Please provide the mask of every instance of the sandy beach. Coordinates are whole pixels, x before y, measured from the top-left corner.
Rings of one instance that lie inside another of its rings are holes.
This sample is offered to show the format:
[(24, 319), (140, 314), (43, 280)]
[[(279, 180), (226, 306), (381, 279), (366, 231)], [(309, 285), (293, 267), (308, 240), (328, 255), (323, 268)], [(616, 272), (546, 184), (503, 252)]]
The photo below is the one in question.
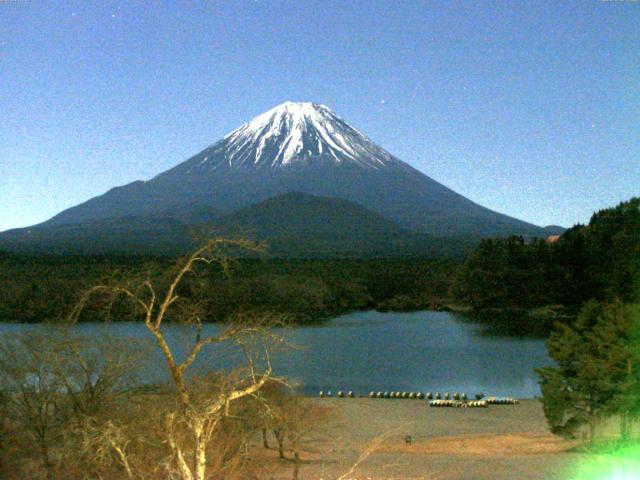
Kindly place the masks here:
[[(517, 405), (490, 406), (486, 408), (429, 408), (426, 401), (358, 398), (353, 399), (326, 398), (311, 400), (328, 409), (329, 415), (321, 430), (307, 442), (299, 473), (301, 479), (336, 479), (348, 472), (348, 479), (377, 479), (489, 480), (504, 479), (533, 480), (571, 479), (572, 466), (581, 455), (568, 451), (577, 444), (552, 435), (548, 431), (540, 402), (526, 399)], [(293, 466), (292, 461), (278, 460), (276, 450), (262, 450), (263, 478), (279, 479), (292, 478)], [(350, 468), (381, 434), (378, 447), (350, 474)], [(407, 443), (406, 435), (411, 436), (411, 443)]]

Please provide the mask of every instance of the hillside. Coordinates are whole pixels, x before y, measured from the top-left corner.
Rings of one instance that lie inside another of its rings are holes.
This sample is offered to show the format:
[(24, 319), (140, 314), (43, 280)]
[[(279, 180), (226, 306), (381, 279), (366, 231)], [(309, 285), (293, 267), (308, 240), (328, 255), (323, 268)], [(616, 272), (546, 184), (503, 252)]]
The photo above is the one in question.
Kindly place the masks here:
[(202, 204), (180, 205), (155, 214), (128, 216), (52, 226), (43, 225), (4, 232), (0, 238), (0, 249), (23, 253), (91, 254), (115, 253), (172, 255), (186, 253), (203, 238), (213, 235), (241, 236), (266, 241), (269, 246), (269, 254), (278, 257), (322, 257), (421, 256), (461, 256), (474, 242), (462, 239), (444, 239), (416, 233), (402, 228), (378, 214), (348, 200), (320, 197), (294, 192), (274, 197), (226, 215)]

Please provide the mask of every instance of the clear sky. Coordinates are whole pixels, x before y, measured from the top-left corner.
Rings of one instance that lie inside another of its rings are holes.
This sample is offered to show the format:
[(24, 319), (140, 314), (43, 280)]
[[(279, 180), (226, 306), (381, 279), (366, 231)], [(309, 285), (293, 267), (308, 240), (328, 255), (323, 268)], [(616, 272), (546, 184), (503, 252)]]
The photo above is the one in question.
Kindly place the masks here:
[(118, 185), (149, 178), (195, 154), (250, 118), (286, 100), (321, 102), (393, 154), (442, 183), (482, 205), (540, 225), (587, 222), (592, 212), (640, 194), (640, 1), (383, 1), (129, 1), (0, 0), (0, 230), (33, 224)]

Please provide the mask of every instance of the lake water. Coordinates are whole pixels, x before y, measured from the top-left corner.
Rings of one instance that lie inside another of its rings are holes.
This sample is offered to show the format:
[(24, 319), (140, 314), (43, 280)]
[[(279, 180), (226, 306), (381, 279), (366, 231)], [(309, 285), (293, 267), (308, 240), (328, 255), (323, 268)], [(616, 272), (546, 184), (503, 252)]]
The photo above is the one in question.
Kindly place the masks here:
[[(526, 338), (500, 337), (483, 335), (483, 326), (467, 322), (461, 315), (445, 312), (383, 313), (368, 311), (340, 316), (319, 326), (282, 329), (280, 333), (300, 348), (277, 352), (273, 359), (274, 372), (300, 384), (305, 392), (315, 394), (320, 390), (352, 390), (358, 394), (366, 394), (370, 391), (464, 392), (471, 396), (480, 391), (488, 395), (506, 395), (522, 398), (532, 398), (540, 393), (534, 368), (551, 364), (543, 340)], [(150, 334), (141, 323), (120, 322), (107, 324), (106, 330), (112, 335), (121, 337), (148, 338)], [(200, 367), (228, 367), (237, 357), (233, 351), (225, 350), (201, 359)], [(167, 324), (168, 340), (178, 351), (183, 352), (188, 340), (194, 337), (182, 327)], [(163, 362), (157, 351), (158, 358), (152, 363), (147, 374), (148, 381), (158, 381), (164, 374)], [(7, 334), (26, 329), (42, 329), (42, 325), (0, 324), (0, 332)], [(102, 324), (81, 324), (75, 327), (78, 332), (91, 334), (106, 327)], [(205, 325), (203, 334), (214, 333), (220, 329), (215, 325)]]

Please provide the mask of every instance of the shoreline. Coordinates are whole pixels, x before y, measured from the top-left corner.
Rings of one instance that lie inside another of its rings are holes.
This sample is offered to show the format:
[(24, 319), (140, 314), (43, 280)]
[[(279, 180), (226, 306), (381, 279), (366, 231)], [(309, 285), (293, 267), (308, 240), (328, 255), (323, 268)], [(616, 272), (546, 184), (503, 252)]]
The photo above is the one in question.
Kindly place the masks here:
[[(360, 398), (350, 399), (326, 398), (311, 400), (313, 404), (328, 410), (328, 420), (317, 428), (305, 452), (301, 454), (300, 478), (315, 480), (338, 477), (357, 461), (362, 452), (376, 445), (369, 457), (348, 478), (378, 480), (400, 479), (425, 480), (458, 480), (462, 479), (491, 480), (498, 478), (516, 478), (520, 480), (564, 480), (583, 454), (572, 451), (577, 442), (564, 440), (549, 433), (540, 403), (534, 400), (524, 400), (518, 405), (493, 405), (486, 408), (438, 408), (428, 407), (418, 402), (380, 402), (376, 399)], [(273, 469), (271, 479), (291, 479), (291, 462), (278, 460), (276, 451), (259, 449), (266, 465)]]

